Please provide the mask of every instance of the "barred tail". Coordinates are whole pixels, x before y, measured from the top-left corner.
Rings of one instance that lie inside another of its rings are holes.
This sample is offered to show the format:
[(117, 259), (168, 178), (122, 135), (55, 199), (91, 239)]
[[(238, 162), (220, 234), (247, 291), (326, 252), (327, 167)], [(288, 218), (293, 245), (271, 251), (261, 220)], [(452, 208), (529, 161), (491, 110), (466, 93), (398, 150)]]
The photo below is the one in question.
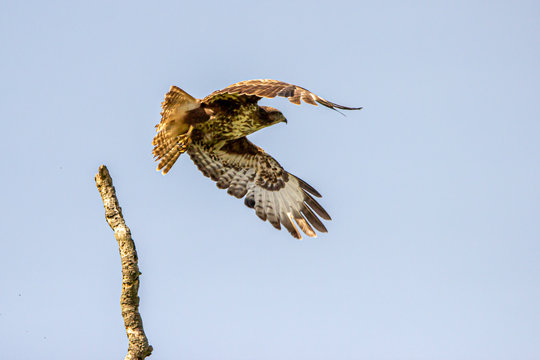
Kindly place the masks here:
[(190, 142), (190, 126), (186, 120), (186, 114), (190, 111), (200, 107), (200, 100), (194, 98), (176, 86), (172, 86), (169, 91), (165, 96), (165, 100), (162, 103), (162, 118), (160, 123), (156, 125), (156, 131), (157, 133), (152, 142), (154, 146), (153, 153), (155, 160), (159, 162), (157, 169), (158, 171), (162, 170), (162, 174), (166, 174), (181, 154), (185, 152)]

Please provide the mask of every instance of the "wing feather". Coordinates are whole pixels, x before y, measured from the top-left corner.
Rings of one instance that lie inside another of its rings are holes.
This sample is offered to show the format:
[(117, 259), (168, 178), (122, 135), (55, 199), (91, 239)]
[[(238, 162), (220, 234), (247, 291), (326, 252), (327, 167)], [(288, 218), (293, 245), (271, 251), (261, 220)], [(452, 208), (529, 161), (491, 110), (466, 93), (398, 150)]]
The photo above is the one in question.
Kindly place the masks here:
[(295, 176), (296, 179), (299, 183), (301, 188), (305, 190), (315, 196), (320, 198), (322, 196), (314, 188), (307, 183), (301, 179)]
[(285, 215), (281, 219), (282, 224), (289, 232), (292, 236), (298, 239), (301, 239), (301, 235), (297, 228), (296, 227), (293, 222), (291, 213), (285, 213)]
[(306, 194), (306, 197), (304, 201), (305, 201), (307, 205), (309, 205), (311, 209), (315, 211), (319, 216), (326, 220), (331, 220), (330, 216), (320, 204), (308, 194)]
[(277, 205), (275, 200), (275, 192), (271, 192), (265, 191), (266, 203), (266, 212), (268, 221), (277, 229), (280, 230), (281, 228), (280, 223), (276, 209)]
[(288, 98), (290, 102), (300, 105), (302, 101), (315, 106), (319, 104), (332, 109), (353, 110), (359, 110), (363, 108), (359, 107), (348, 107), (337, 104), (324, 99), (304, 88), (277, 80), (267, 79), (256, 79), (239, 82), (231, 85), (223, 89), (215, 91), (204, 99), (203, 102), (210, 103), (217, 99), (221, 99), (226, 94), (231, 95), (230, 100), (244, 101), (247, 96), (253, 96), (252, 100), (257, 101), (262, 97), (271, 98), (278, 96)]
[(313, 212), (310, 208), (306, 206), (306, 207), (303, 208), (301, 212), (308, 221), (310, 223), (319, 231), (322, 232), (327, 232), (327, 230), (323, 223), (320, 220)]
[(330, 216), (313, 198), (310, 194), (321, 196), (315, 189), (302, 180), (285, 171), (276, 160), (245, 138), (241, 138), (227, 144), (219, 149), (209, 149), (194, 141), (187, 151), (194, 162), (204, 175), (217, 182), (219, 188), (227, 189), (229, 194), (238, 198), (245, 197), (244, 201), (245, 205), (255, 210), (256, 215), (264, 221), (268, 220), (275, 228), (280, 229), (282, 224), (294, 238), (302, 239), (296, 224), (306, 234), (311, 237), (316, 237), (314, 228), (321, 232), (327, 232), (326, 228), (319, 218), (330, 220)]
[(295, 218), (296, 223), (298, 224), (302, 231), (311, 237), (316, 237), (316, 234), (312, 227), (309, 224), (301, 214), (298, 218)]
[(267, 218), (265, 210), (264, 212), (265, 193), (259, 189), (257, 189), (255, 193), (255, 210), (256, 214), (261, 220), (266, 221)]

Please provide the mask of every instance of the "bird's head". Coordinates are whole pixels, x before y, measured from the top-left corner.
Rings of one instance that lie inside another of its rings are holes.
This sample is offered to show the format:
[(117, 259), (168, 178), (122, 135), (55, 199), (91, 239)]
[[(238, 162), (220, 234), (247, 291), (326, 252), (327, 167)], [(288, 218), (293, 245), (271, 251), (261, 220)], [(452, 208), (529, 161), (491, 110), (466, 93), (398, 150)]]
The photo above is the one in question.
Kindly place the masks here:
[(265, 113), (263, 117), (268, 126), (283, 122), (287, 123), (287, 121), (283, 114), (278, 110), (272, 107), (266, 106), (261, 106), (261, 108), (264, 112)]

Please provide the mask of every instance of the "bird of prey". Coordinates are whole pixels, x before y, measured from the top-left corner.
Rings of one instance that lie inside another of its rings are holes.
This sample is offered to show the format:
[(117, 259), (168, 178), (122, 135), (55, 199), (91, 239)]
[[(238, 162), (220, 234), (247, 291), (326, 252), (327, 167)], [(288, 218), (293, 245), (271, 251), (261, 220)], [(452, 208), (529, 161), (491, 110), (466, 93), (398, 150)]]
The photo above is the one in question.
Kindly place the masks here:
[(288, 98), (292, 103), (300, 105), (301, 101), (313, 105), (320, 104), (331, 109), (358, 110), (362, 108), (342, 106), (323, 99), (304, 88), (276, 80), (259, 79), (239, 82), (214, 92), (202, 99), (196, 99), (178, 87), (172, 86), (162, 102), (161, 122), (156, 125), (156, 135), (153, 140), (153, 156), (158, 163), (157, 170), (164, 174), (168, 172), (181, 154), (187, 152), (200, 171), (206, 176), (217, 182), (219, 188), (226, 189), (229, 194), (239, 198), (245, 197), (244, 204), (255, 211), (257, 216), (263, 220), (267, 220), (278, 230), (283, 225), (294, 238), (301, 239), (301, 234), (295, 224), (308, 236), (316, 237), (314, 228), (321, 232), (327, 232), (326, 228), (319, 218), (331, 220), (330, 216), (313, 197), (322, 197), (314, 188), (299, 178), (284, 170), (276, 160), (246, 138), (250, 134), (268, 126), (287, 121), (282, 113), (273, 107), (257, 105), (260, 98), (273, 98), (277, 96)]

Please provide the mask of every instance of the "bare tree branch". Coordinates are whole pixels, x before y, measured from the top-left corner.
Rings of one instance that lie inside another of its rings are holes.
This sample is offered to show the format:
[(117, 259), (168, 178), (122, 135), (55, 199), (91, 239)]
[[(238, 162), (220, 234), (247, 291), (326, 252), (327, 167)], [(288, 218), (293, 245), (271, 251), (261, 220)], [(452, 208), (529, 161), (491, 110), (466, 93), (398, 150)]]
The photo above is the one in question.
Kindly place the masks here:
[(94, 178), (104, 204), (106, 220), (114, 232), (116, 240), (118, 241), (122, 265), (122, 273), (123, 277), (122, 281), (121, 310), (129, 342), (128, 352), (124, 360), (142, 360), (151, 355), (153, 348), (149, 344), (143, 328), (142, 319), (138, 310), (139, 304), (138, 290), (139, 286), (139, 275), (138, 260), (135, 245), (132, 239), (130, 230), (125, 223), (108, 170), (103, 164)]

